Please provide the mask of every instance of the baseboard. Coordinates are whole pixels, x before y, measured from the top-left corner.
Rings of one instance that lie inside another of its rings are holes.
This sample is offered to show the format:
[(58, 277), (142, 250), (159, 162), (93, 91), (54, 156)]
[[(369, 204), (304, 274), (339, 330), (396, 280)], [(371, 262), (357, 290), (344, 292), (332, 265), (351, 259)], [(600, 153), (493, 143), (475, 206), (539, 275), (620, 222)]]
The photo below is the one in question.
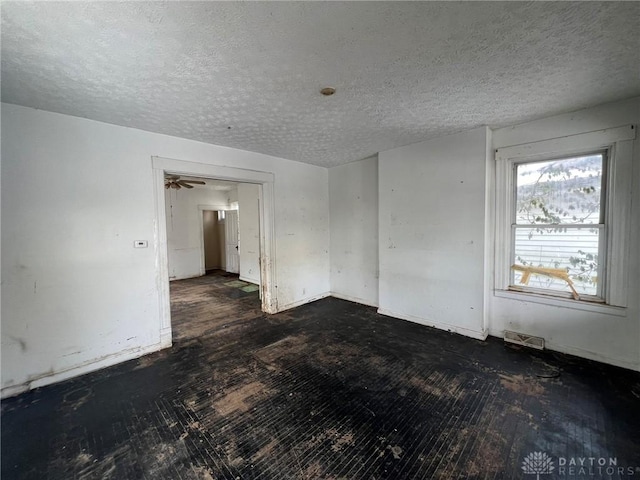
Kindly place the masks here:
[(142, 356), (165, 348), (161, 342), (150, 346), (134, 348), (103, 357), (98, 360), (91, 360), (77, 366), (69, 368), (65, 370), (54, 373), (50, 373), (35, 377), (19, 385), (8, 386), (1, 389), (0, 394), (0, 398), (7, 398), (34, 389), (63, 381), (134, 359)]
[(184, 279), (197, 278), (202, 276), (206, 274), (206, 270), (205, 272), (201, 272), (189, 274), (178, 276), (169, 277), (169, 281), (184, 280)]
[(12, 386), (8, 386), (1, 389), (0, 394), (0, 399), (4, 399), (12, 397), (20, 394), (30, 390), (28, 383), (27, 384), (23, 384)]
[(344, 294), (332, 291), (330, 294), (333, 297), (340, 299), (345, 300), (356, 303), (377, 308), (379, 306), (377, 302), (373, 302), (354, 296)]
[(160, 345), (162, 349), (171, 347), (172, 345), (172, 331), (171, 327), (170, 327), (162, 330), (161, 329), (160, 336)]
[(303, 299), (283, 306), (279, 305), (278, 304), (277, 313), (287, 310), (309, 303), (331, 296), (330, 292), (326, 292), (321, 294)]
[(486, 330), (480, 331), (472, 330), (448, 324), (435, 322), (416, 316), (394, 312), (383, 308), (379, 308), (377, 313), (383, 315), (409, 321), (423, 325), (451, 332), (480, 340), (485, 340), (489, 334)]
[(545, 339), (545, 349), (576, 356), (603, 363), (636, 371), (640, 371), (640, 365), (618, 359), (610, 358), (598, 353), (574, 347), (555, 344), (552, 342), (547, 342)]
[(246, 278), (248, 277), (239, 276), (239, 280), (259, 286), (260, 284), (259, 280), (252, 279)]
[[(545, 350), (547, 350), (570, 355), (614, 366), (636, 371), (640, 371), (640, 364), (625, 360), (607, 357), (599, 353), (571, 346), (557, 344), (547, 341), (545, 337)], [(490, 331), (490, 335), (494, 337), (502, 339), (505, 336), (503, 332)]]

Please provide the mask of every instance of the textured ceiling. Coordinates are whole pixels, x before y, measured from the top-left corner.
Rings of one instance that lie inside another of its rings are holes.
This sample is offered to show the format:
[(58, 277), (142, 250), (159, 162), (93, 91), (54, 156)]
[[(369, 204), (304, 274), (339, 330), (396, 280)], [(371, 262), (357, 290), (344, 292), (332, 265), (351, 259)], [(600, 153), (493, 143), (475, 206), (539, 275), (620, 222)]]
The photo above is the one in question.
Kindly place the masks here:
[[(278, 156), (329, 167), (366, 157), (376, 152), (481, 125), (502, 126), (640, 94), (640, 2), (533, 2), (468, 3), (450, 2), (221, 2), (38, 2), (34, 3), (2, 1), (2, 101)], [(320, 88), (333, 85), (338, 91), (332, 98), (319, 95)]]

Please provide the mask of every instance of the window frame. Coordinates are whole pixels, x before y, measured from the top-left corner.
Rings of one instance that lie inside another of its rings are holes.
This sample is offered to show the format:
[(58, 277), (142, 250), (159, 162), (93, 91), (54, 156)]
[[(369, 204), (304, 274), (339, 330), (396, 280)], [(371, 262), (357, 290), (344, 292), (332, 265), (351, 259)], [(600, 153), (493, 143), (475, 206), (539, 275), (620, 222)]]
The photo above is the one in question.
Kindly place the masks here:
[[(516, 243), (516, 233), (518, 228), (535, 228), (539, 224), (517, 224), (517, 176), (518, 166), (549, 161), (559, 161), (572, 159), (578, 157), (592, 155), (602, 155), (602, 178), (600, 188), (600, 209), (598, 223), (590, 224), (543, 224), (547, 226), (559, 226), (571, 229), (586, 228), (598, 228), (598, 282), (596, 295), (580, 294), (580, 300), (601, 303), (605, 302), (604, 296), (606, 281), (607, 261), (607, 251), (606, 247), (608, 224), (608, 218), (607, 211), (609, 187), (607, 182), (609, 161), (609, 149), (598, 149), (598, 150), (569, 155), (555, 156), (536, 160), (526, 159), (516, 159), (511, 162), (512, 174), (512, 197), (510, 207), (511, 230), (510, 245), (510, 264), (514, 265), (516, 261), (515, 247)], [(508, 290), (567, 298), (573, 298), (571, 292), (549, 289), (532, 287), (515, 283), (515, 272), (510, 268)]]
[[(625, 264), (628, 248), (631, 182), (632, 146), (636, 130), (634, 125), (596, 131), (495, 149), (496, 175), (496, 210), (494, 295), (523, 299), (529, 298), (537, 302), (585, 309), (607, 306), (626, 307), (627, 297), (627, 268)], [(599, 280), (598, 296), (581, 295), (579, 300), (574, 300), (570, 293), (524, 286), (513, 285), (512, 269), (515, 243), (516, 170), (516, 165), (573, 157), (604, 152), (602, 190), (604, 195), (603, 210), (600, 217), (604, 217), (603, 238), (599, 240), (599, 252), (603, 252), (603, 266), (598, 268), (604, 273)]]

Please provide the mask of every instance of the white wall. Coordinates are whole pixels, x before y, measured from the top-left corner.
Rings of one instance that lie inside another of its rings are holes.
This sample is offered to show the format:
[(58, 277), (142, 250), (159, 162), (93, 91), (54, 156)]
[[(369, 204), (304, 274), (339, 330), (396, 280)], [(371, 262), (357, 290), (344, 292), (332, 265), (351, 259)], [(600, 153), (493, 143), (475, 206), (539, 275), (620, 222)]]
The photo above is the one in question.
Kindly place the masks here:
[[(155, 214), (151, 155), (268, 172), (275, 174), (276, 277), (279, 309), (288, 308), (328, 294), (330, 242), (332, 291), (375, 305), (373, 245), (373, 158), (330, 170), (263, 155), (125, 128), (68, 116), (2, 104), (2, 396), (123, 361), (161, 347), (155, 229)], [(486, 147), (491, 135), (484, 128), (383, 152), (379, 156), (379, 305), (382, 312), (474, 336), (482, 336), (485, 328), (484, 310), (488, 312), (490, 333), (500, 337), (505, 328), (545, 337), (549, 348), (640, 370), (640, 250), (640, 137), (634, 143), (633, 184), (629, 255), (628, 306), (624, 315), (610, 315), (493, 296), (491, 290), (491, 262), (487, 262), (485, 238), (490, 238), (492, 225), (486, 203), (491, 194), (486, 185)], [(640, 98), (493, 131), (493, 147), (497, 148), (640, 122)], [(133, 249), (133, 240), (150, 240), (148, 249)], [(331, 192), (331, 243), (329, 237), (329, 188)]]
[(202, 228), (203, 216), (200, 206), (219, 207), (223, 209), (229, 208), (229, 192), (217, 191), (209, 188), (196, 186), (192, 189), (183, 188), (178, 190), (172, 189), (165, 190), (169, 276), (171, 280), (195, 277), (205, 274), (205, 266), (203, 262), (203, 232)]
[(487, 143), (490, 137), (488, 129), (480, 128), (466, 132), (435, 139), (379, 153), (379, 312), (479, 338), (485, 338), (485, 222), (487, 197)]
[[(596, 312), (494, 295), (493, 260), (494, 232), (494, 149), (631, 124), (640, 125), (640, 98), (635, 98), (492, 131), (480, 129), (379, 153), (379, 312), (475, 336), (482, 336), (485, 331), (500, 338), (507, 329), (545, 337), (547, 348), (634, 369), (640, 371), (640, 251), (637, 247), (640, 243), (640, 136), (636, 137), (633, 149), (632, 202), (628, 259), (627, 307), (621, 314), (605, 308)], [(364, 220), (373, 210), (374, 201), (363, 201), (365, 191), (371, 195), (373, 182), (369, 171), (372, 159), (330, 169), (331, 255), (331, 286), (336, 295), (366, 304), (374, 304), (373, 287), (368, 289), (376, 263), (370, 252), (375, 237), (371, 235), (371, 222)]]
[(259, 186), (254, 184), (240, 183), (237, 189), (239, 224), (239, 251), (240, 271), (239, 276), (241, 280), (247, 281), (255, 284), (260, 285), (260, 237), (259, 214)]
[[(510, 298), (491, 296), (490, 315), (490, 334), (502, 337), (505, 329), (545, 337), (547, 348), (630, 368), (640, 370), (640, 248), (640, 147), (640, 136), (636, 135), (633, 150), (633, 171), (627, 173), (633, 176), (632, 208), (630, 219), (630, 247), (627, 264), (629, 271), (627, 289), (627, 309), (620, 316), (604, 309), (600, 313), (537, 303)], [(556, 116), (516, 126), (495, 130), (493, 134), (493, 147), (500, 148), (631, 124), (640, 125), (640, 98), (630, 100), (608, 104), (568, 114)]]
[[(309, 301), (329, 293), (329, 255), (328, 174), (326, 169), (268, 156), (2, 103), (2, 394), (7, 395), (109, 365), (160, 348), (160, 323), (155, 230), (156, 213), (151, 156), (156, 156), (274, 173), (277, 301), (280, 309)], [(149, 249), (133, 249), (133, 240), (149, 240)]]
[(333, 296), (373, 306), (378, 306), (378, 159), (377, 155), (361, 161), (351, 163), (329, 169), (330, 228), (331, 248), (331, 290)]

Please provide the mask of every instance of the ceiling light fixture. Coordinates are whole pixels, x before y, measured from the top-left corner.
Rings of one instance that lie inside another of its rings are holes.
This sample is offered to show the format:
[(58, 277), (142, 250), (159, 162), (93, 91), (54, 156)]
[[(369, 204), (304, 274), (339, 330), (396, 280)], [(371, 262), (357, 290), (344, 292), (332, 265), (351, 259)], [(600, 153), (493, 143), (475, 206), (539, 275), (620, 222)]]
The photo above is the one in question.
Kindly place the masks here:
[(326, 87), (321, 90), (320, 91), (321, 94), (325, 96), (330, 96), (334, 94), (336, 90), (335, 88), (331, 87)]

